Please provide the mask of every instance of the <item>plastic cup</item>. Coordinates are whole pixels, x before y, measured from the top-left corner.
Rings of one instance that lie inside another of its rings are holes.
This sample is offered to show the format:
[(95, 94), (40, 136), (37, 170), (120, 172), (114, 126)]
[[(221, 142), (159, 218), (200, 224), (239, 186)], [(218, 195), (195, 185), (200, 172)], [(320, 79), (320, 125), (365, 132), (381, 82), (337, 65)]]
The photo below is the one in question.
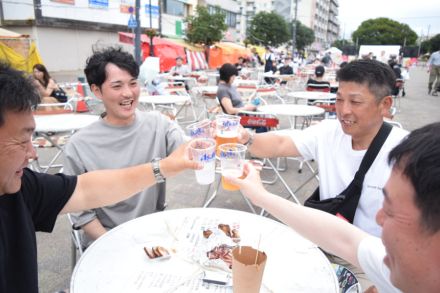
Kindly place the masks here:
[(189, 148), (191, 153), (194, 160), (202, 163), (203, 167), (201, 170), (195, 170), (196, 180), (198, 184), (204, 185), (211, 184), (215, 179), (215, 154), (216, 144), (215, 140), (208, 138), (198, 138), (190, 142)]
[(221, 167), (222, 179), (222, 185), (223, 189), (231, 191), (238, 190), (239, 188), (238, 186), (231, 183), (224, 177), (227, 176), (234, 177), (238, 178), (242, 176), (246, 153), (247, 147), (241, 144), (235, 143), (230, 143), (226, 144), (219, 145), (219, 155)]
[(233, 293), (259, 293), (261, 287), (264, 270), (267, 258), (267, 255), (263, 252), (248, 246), (244, 246), (240, 247), (235, 247), (232, 251), (232, 265), (233, 287)]
[(197, 122), (191, 124), (186, 127), (188, 135), (193, 139), (198, 138), (212, 138), (210, 130), (211, 126), (211, 121), (207, 119), (201, 121)]
[(219, 146), (223, 144), (232, 143), (238, 143), (238, 133), (240, 122), (241, 117), (232, 115), (222, 114), (224, 115), (216, 115), (216, 132), (217, 152), (217, 156), (219, 156)]

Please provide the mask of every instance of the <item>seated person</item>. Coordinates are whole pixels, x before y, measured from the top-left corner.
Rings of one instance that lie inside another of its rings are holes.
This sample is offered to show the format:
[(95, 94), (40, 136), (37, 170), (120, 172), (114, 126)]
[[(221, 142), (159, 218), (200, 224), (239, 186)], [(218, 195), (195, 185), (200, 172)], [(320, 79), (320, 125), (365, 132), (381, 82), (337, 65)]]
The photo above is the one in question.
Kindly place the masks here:
[(244, 104), (236, 88), (233, 84), (235, 78), (238, 74), (237, 68), (233, 65), (229, 63), (224, 63), (219, 71), (220, 77), (217, 92), (217, 98), (224, 113), (226, 114), (235, 115), (241, 111), (256, 111), (256, 105), (250, 104)]
[[(278, 70), (280, 75), (292, 75), (294, 74), (293, 70), (294, 69), (290, 66), (292, 61), (291, 57), (287, 56), (284, 61), (284, 63)], [(282, 85), (287, 83), (287, 81), (286, 80), (282, 80), (281, 83)]]
[[(108, 206), (129, 198), (138, 192), (147, 188), (186, 169), (200, 169), (199, 163), (188, 160), (187, 145), (182, 145), (169, 156), (159, 162), (143, 164), (122, 169), (103, 170), (90, 172), (77, 176), (70, 176), (62, 174), (49, 174), (39, 173), (27, 168), (28, 160), (36, 158), (36, 151), (32, 143), (31, 137), (36, 126), (32, 110), (39, 102), (40, 98), (32, 81), (25, 77), (25, 73), (16, 70), (0, 62), (0, 178), (0, 254), (1, 258), (0, 271), (0, 292), (29, 293), (39, 293), (36, 231), (49, 233), (53, 231), (58, 214), (77, 212), (102, 206)], [(119, 81), (113, 86), (118, 87)], [(124, 152), (130, 151), (124, 148)]]
[[(111, 48), (96, 52), (88, 59), (84, 72), (91, 89), (95, 96), (102, 100), (105, 108), (102, 118), (73, 135), (65, 148), (64, 173), (71, 175), (77, 175), (91, 171), (109, 168), (114, 169), (127, 167), (154, 161), (158, 158), (165, 158), (183, 142), (183, 133), (178, 125), (170, 120), (165, 116), (157, 112), (142, 112), (136, 110), (140, 92), (138, 80), (139, 69), (132, 55), (115, 48)], [(165, 209), (165, 183), (162, 182), (145, 189), (132, 198), (113, 205), (84, 211), (72, 215), (75, 226), (82, 228), (81, 238), (82, 244), (85, 248), (108, 230), (134, 218)]]
[(381, 233), (374, 236), (328, 213), (299, 205), (265, 190), (258, 173), (252, 165), (247, 163), (244, 169), (244, 179), (227, 178), (233, 184), (239, 185), (242, 193), (256, 205), (262, 208), (276, 218), (293, 228), (297, 232), (323, 249), (340, 257), (354, 266), (363, 270), (372, 283), (362, 286), (363, 292), (384, 292), (389, 293), (408, 292), (417, 292), (434, 293), (439, 292), (440, 284), (440, 185), (438, 179), (440, 172), (440, 123), (437, 122), (415, 130), (399, 144), (393, 148), (389, 154), (383, 158), (391, 170), (391, 175), (380, 192), (383, 202), (375, 213), (375, 221), (383, 229)]
[(316, 66), (315, 71), (315, 77), (313, 78), (309, 78), (307, 81), (306, 85), (309, 86), (310, 84), (317, 85), (326, 85), (330, 86), (330, 84), (329, 82), (324, 80), (323, 77), (325, 73), (325, 69), (324, 66), (318, 65), (320, 66)]
[(41, 98), (41, 103), (64, 103), (68, 100), (64, 93), (63, 97), (56, 95), (57, 91), (62, 91), (61, 90), (54, 80), (51, 77), (46, 68), (43, 64), (35, 64), (33, 67), (33, 73), (32, 75), (35, 81), (34, 83), (37, 88)]
[[(173, 76), (182, 76), (182, 77), (190, 75), (191, 71), (187, 64), (183, 64), (183, 58), (180, 56), (179, 55), (176, 59), (176, 65), (171, 68), (170, 73)], [(181, 82), (185, 84), (185, 87), (188, 92), (189, 89), (188, 80), (174, 80), (177, 82)]]

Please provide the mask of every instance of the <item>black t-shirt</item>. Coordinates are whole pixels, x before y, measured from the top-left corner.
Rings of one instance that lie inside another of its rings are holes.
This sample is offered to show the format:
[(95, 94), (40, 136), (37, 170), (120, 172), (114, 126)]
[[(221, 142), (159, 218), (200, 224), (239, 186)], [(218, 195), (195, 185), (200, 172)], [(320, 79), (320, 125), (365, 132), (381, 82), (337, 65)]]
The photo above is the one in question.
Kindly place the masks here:
[(288, 65), (285, 65), (279, 68), (279, 70), (280, 74), (283, 75), (289, 75), (293, 74), (293, 69), (292, 67)]
[(20, 191), (14, 194), (5, 194), (0, 196), (0, 292), (29, 293), (38, 292), (37, 249), (35, 231), (52, 232), (57, 216), (71, 196), (75, 188), (77, 180), (77, 176), (67, 176), (62, 174), (52, 175), (36, 173), (28, 169), (24, 169)]

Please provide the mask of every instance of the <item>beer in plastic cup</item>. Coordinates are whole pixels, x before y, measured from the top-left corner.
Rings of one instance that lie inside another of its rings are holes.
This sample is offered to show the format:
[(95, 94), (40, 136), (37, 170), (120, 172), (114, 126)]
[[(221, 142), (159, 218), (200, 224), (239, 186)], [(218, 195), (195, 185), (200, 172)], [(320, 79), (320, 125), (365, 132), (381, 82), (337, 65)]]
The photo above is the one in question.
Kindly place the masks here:
[(211, 121), (207, 119), (200, 121), (191, 124), (186, 127), (188, 134), (192, 139), (199, 138), (210, 138), (212, 137), (210, 129), (211, 127)]
[(241, 117), (238, 116), (222, 114), (216, 116), (216, 132), (217, 152), (217, 156), (219, 156), (219, 151), (218, 147), (223, 144), (230, 143), (238, 143), (238, 131)]
[(221, 167), (222, 179), (222, 185), (223, 189), (231, 191), (237, 190), (240, 188), (236, 185), (232, 184), (227, 180), (226, 181), (225, 176), (235, 177), (238, 178), (242, 176), (245, 159), (245, 156), (247, 147), (241, 144), (235, 143), (230, 143), (226, 144), (219, 145), (219, 155)]
[(199, 138), (191, 141), (190, 144), (190, 151), (194, 160), (202, 163), (203, 167), (201, 170), (195, 170), (196, 180), (199, 184), (205, 185), (210, 184), (215, 181), (215, 154), (216, 144), (215, 140), (208, 138)]
[(233, 286), (233, 293), (259, 293), (262, 282), (263, 275), (267, 257), (265, 253), (248, 246), (237, 246), (232, 251), (232, 264)]

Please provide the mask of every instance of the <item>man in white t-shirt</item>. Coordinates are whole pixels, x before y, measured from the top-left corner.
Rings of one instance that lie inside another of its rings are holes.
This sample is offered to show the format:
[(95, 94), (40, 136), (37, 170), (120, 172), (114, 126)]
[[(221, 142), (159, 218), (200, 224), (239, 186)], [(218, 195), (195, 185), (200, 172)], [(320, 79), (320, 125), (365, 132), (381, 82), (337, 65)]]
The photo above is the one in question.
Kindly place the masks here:
[[(247, 132), (242, 131), (241, 143), (253, 143), (247, 147), (253, 156), (266, 158), (271, 157), (302, 157), (309, 160), (313, 159), (318, 162), (320, 181), (319, 185), (320, 199), (322, 200), (337, 196), (349, 185), (359, 167), (364, 155), (383, 123), (383, 118), (389, 111), (392, 104), (391, 91), (395, 82), (394, 73), (388, 65), (374, 60), (357, 60), (350, 63), (338, 71), (337, 77), (339, 81), (339, 85), (336, 102), (337, 120), (324, 121), (319, 124), (306, 129), (300, 133), (295, 132), (291, 137), (278, 135), (269, 133), (256, 135), (251, 138)], [(390, 150), (408, 133), (400, 128), (393, 128), (365, 177), (360, 198), (353, 222), (357, 226), (366, 232), (379, 237), (382, 229), (375, 223), (375, 215), (381, 206), (383, 199), (381, 191), (392, 170), (386, 163), (386, 158)], [(354, 268), (350, 267), (365, 288), (370, 285), (362, 273)], [(338, 260), (330, 259), (334, 262), (346, 265)]]
[(437, 122), (411, 132), (401, 143), (391, 150), (387, 159), (388, 164), (393, 164), (391, 175), (383, 189), (384, 202), (381, 209), (377, 212), (376, 219), (382, 230), (381, 238), (373, 236), (331, 214), (296, 204), (265, 190), (258, 173), (250, 163), (244, 166), (245, 179), (227, 178), (231, 183), (239, 185), (242, 193), (256, 205), (261, 207), (325, 250), (344, 259), (354, 265), (363, 269), (379, 292), (415, 292), (434, 293), (439, 292), (440, 284), (440, 164), (440, 123)]

